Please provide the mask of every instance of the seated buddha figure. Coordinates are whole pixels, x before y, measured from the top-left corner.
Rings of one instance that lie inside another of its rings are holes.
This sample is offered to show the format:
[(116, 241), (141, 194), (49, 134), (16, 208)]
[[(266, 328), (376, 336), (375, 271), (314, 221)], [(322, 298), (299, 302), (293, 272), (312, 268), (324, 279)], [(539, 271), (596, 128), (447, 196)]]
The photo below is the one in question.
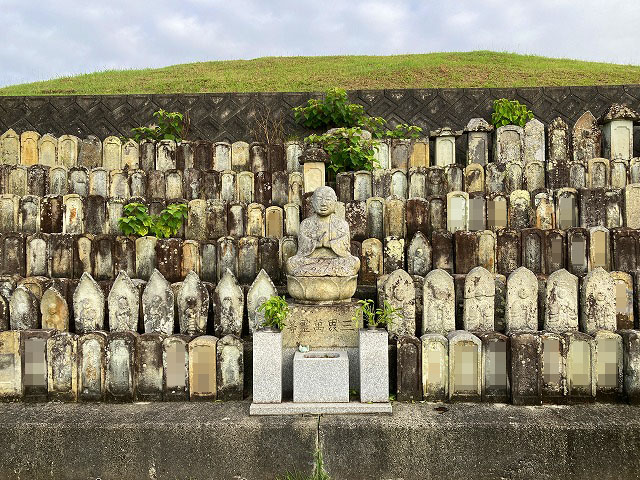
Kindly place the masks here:
[(337, 196), (331, 187), (323, 186), (315, 190), (312, 196), (311, 203), (314, 213), (300, 224), (298, 236), (298, 250), (296, 255), (288, 259), (286, 264), (289, 292), (295, 299), (322, 301), (343, 300), (350, 298), (355, 290), (360, 263), (360, 259), (350, 254), (350, 235), (348, 223), (335, 215)]

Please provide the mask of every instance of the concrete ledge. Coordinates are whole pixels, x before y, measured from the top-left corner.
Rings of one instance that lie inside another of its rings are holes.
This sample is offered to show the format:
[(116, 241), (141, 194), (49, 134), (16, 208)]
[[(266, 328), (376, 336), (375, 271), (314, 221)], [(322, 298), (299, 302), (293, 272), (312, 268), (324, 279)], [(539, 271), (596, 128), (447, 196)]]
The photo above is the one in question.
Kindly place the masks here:
[(443, 479), (533, 479), (537, 480), (552, 479), (603, 479), (640, 478), (640, 408), (626, 405), (599, 404), (564, 406), (520, 407), (502, 404), (418, 404), (394, 403), (394, 416), (358, 416), (323, 417), (320, 423), (320, 437), (326, 468), (333, 480), (376, 479), (394, 480)]
[(288, 471), (311, 473), (314, 451), (319, 438), (326, 469), (334, 480), (384, 479), (405, 480), (433, 478), (452, 479), (599, 479), (638, 478), (640, 468), (640, 408), (625, 405), (601, 404), (569, 406), (517, 407), (508, 405), (468, 404), (394, 403), (393, 415), (275, 416), (249, 417), (249, 402), (236, 402), (101, 404), (0, 404), (0, 437), (4, 440), (0, 453), (0, 479), (175, 479), (272, 480)]
[(7, 479), (90, 479), (113, 480), (216, 479), (225, 480), (274, 479), (289, 470), (311, 472), (317, 437), (318, 417), (249, 417), (249, 402), (189, 402), (128, 404), (0, 404), (0, 436), (3, 446), (0, 450), (0, 479)]
[(277, 404), (260, 404), (252, 403), (250, 407), (250, 415), (298, 415), (303, 414), (324, 415), (328, 414), (333, 415), (356, 414), (392, 414), (392, 407), (391, 403), (362, 403), (358, 402), (338, 403), (303, 403), (285, 402)]

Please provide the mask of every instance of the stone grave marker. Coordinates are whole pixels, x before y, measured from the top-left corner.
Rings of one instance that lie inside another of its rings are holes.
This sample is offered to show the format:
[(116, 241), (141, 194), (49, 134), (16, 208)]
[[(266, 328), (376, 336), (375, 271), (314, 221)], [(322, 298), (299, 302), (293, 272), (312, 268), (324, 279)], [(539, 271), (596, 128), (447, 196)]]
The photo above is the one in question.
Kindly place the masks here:
[(23, 330), (40, 328), (40, 319), (38, 303), (38, 299), (26, 286), (18, 285), (9, 298), (10, 326), (12, 330)]
[(40, 302), (40, 310), (43, 329), (51, 329), (62, 332), (69, 331), (69, 312), (67, 302), (58, 290), (53, 287), (49, 287), (44, 293)]
[(155, 169), (163, 171), (176, 169), (176, 143), (171, 140), (160, 140), (156, 145), (156, 156)]
[(524, 153), (523, 157), (525, 164), (532, 162), (539, 162), (544, 163), (546, 157), (545, 152), (545, 145), (544, 124), (537, 119), (534, 118), (526, 123), (524, 127)]
[(46, 346), (48, 397), (49, 401), (69, 401), (73, 402), (77, 400), (78, 391), (77, 354), (77, 339), (76, 335), (66, 332), (57, 332), (47, 339)]
[(144, 289), (142, 296), (142, 304), (144, 327), (144, 333), (162, 333), (166, 335), (172, 335), (174, 328), (174, 311), (175, 307), (174, 294), (168, 282), (157, 269), (154, 269)]
[(615, 282), (616, 318), (617, 330), (634, 329), (633, 284), (633, 280), (631, 274), (621, 271), (616, 271), (609, 273)]
[(226, 335), (217, 342), (217, 350), (216, 355), (217, 363), (216, 367), (217, 381), (217, 398), (221, 400), (243, 400), (244, 378), (244, 369), (243, 342), (239, 337), (232, 335)]
[[(207, 148), (203, 146), (196, 150), (196, 165), (200, 166), (203, 171), (212, 168), (218, 171), (232, 170), (232, 147), (229, 143), (223, 142), (217, 142), (212, 145), (214, 146), (209, 145), (207, 153)], [(242, 148), (237, 148), (241, 145), (237, 145), (236, 150), (237, 160), (241, 160), (242, 155), (241, 152)], [(248, 156), (248, 149), (245, 154)], [(207, 155), (208, 153), (213, 155)]]
[(176, 302), (181, 333), (193, 336), (205, 334), (207, 330), (207, 324), (209, 305), (209, 294), (207, 289), (198, 276), (194, 271), (190, 271), (181, 284), (176, 295)]
[(217, 352), (216, 347), (218, 339), (214, 336), (202, 335), (190, 341), (188, 345), (189, 373), (190, 401), (203, 400), (215, 400), (217, 397), (217, 389), (216, 385), (217, 373)]
[(412, 401), (421, 400), (422, 396), (422, 376), (421, 371), (422, 361), (421, 357), (422, 347), (420, 340), (412, 335), (406, 334), (399, 334), (397, 340), (397, 399), (400, 401)]
[(117, 170), (122, 168), (122, 144), (118, 136), (110, 136), (105, 138), (103, 142), (102, 155), (102, 167), (108, 170)]
[(22, 395), (25, 402), (34, 401), (46, 401), (48, 384), (47, 373), (46, 344), (48, 338), (52, 335), (53, 331), (37, 330), (22, 331), (20, 337), (21, 347), (23, 354), (23, 367), (22, 369), (23, 377), (22, 381), (23, 389)]
[(448, 352), (449, 348), (448, 341), (446, 337), (440, 334), (433, 333), (429, 333), (421, 336), (422, 348), (421, 356), (422, 358), (422, 387), (424, 399), (428, 401), (444, 401), (448, 398), (449, 378), (448, 380), (449, 371)]
[(409, 168), (420, 167), (428, 167), (430, 162), (429, 159), (429, 142), (426, 138), (422, 140), (413, 141), (411, 147), (411, 154), (409, 160)]
[(437, 333), (444, 336), (455, 329), (455, 294), (453, 278), (445, 271), (440, 269), (434, 269), (425, 276), (423, 294), (423, 314), (422, 333)]
[(469, 196), (467, 192), (451, 192), (447, 194), (447, 228), (452, 234), (459, 230), (468, 230), (468, 210)]
[(613, 159), (622, 159), (629, 160), (633, 155), (633, 123), (640, 120), (640, 115), (626, 105), (622, 104), (613, 104), (608, 108), (600, 119), (600, 123), (603, 124), (603, 154), (606, 158)]
[(146, 333), (135, 337), (135, 360), (134, 364), (135, 374), (135, 397), (136, 401), (158, 401), (162, 400), (163, 394), (163, 341), (164, 337), (160, 334), (156, 333)]
[(463, 319), (464, 329), (468, 331), (477, 332), (494, 331), (494, 310), (495, 282), (492, 274), (482, 267), (474, 267), (467, 275), (465, 280), (464, 297), (464, 312)]
[(506, 304), (505, 319), (507, 333), (518, 332), (536, 332), (538, 329), (538, 281), (534, 273), (530, 270), (524, 267), (520, 267), (509, 275), (507, 282)]
[(568, 185), (569, 139), (569, 127), (561, 117), (556, 117), (548, 126), (548, 147), (547, 170), (547, 181), (549, 188), (554, 190)]
[(562, 268), (548, 276), (546, 288), (546, 302), (544, 326), (545, 331), (561, 334), (566, 332), (578, 330), (578, 278)]
[(449, 396), (449, 401), (477, 402), (481, 400), (482, 370), (482, 361), (481, 357), (482, 345), (480, 339), (474, 335), (466, 331), (457, 330), (449, 333), (447, 337), (449, 346), (448, 359), (449, 357), (449, 374), (448, 372), (449, 386), (448, 390)]
[(109, 328), (111, 332), (137, 332), (139, 313), (139, 301), (140, 299), (138, 290), (125, 272), (120, 271), (113, 284), (108, 296)]
[(77, 368), (78, 374), (78, 399), (81, 401), (103, 401), (105, 393), (106, 363), (106, 353), (107, 335), (103, 332), (91, 332), (78, 337), (78, 343), (77, 358), (78, 364)]
[(541, 342), (541, 355), (539, 360), (542, 382), (542, 399), (543, 403), (564, 403), (566, 399), (566, 342), (564, 336), (553, 332), (544, 331), (539, 334)]
[(84, 272), (73, 294), (73, 307), (75, 323), (75, 331), (78, 333), (84, 333), (104, 329), (104, 313), (105, 303), (104, 294), (101, 288), (88, 272)]
[(7, 165), (15, 165), (20, 164), (20, 138), (13, 129), (9, 129), (0, 136), (0, 164)]
[(135, 381), (135, 366), (137, 333), (129, 332), (112, 332), (107, 335), (107, 342), (105, 352), (106, 361), (105, 370), (105, 397), (108, 401), (119, 402), (128, 402), (133, 401), (134, 397)]
[(242, 330), (242, 321), (244, 310), (244, 294), (231, 270), (227, 269), (217, 285), (214, 293), (213, 302), (215, 325), (215, 331), (220, 336), (232, 334), (237, 336), (241, 336)]
[(38, 151), (38, 144), (40, 136), (37, 132), (31, 131), (25, 131), (20, 136), (20, 147), (21, 145), (20, 158), (21, 164), (28, 166), (37, 164), (39, 156)]
[(415, 291), (413, 281), (408, 273), (403, 270), (398, 269), (387, 276), (382, 285), (382, 289), (379, 293), (381, 297), (381, 301), (388, 301), (391, 306), (397, 310), (398, 316), (389, 328), (390, 335), (412, 335), (416, 332), (415, 313)]
[(524, 154), (524, 131), (522, 127), (511, 125), (505, 125), (496, 129), (496, 134), (494, 144), (494, 162), (500, 165), (506, 165), (510, 162), (515, 162), (522, 163)]
[(409, 245), (407, 252), (407, 270), (410, 275), (415, 275), (424, 276), (431, 270), (432, 264), (432, 255), (431, 246), (429, 242), (422, 232), (417, 232), (413, 237)]
[(589, 110), (581, 115), (574, 125), (572, 134), (573, 154), (574, 161), (582, 163), (586, 165), (589, 159), (601, 157), (601, 132), (598, 126), (595, 118)]
[(512, 397), (512, 403), (515, 405), (540, 405), (542, 402), (542, 379), (540, 362), (542, 350), (542, 344), (541, 337), (536, 333), (522, 332), (512, 334), (510, 338), (511, 368), (511, 375), (512, 383), (511, 387)]
[(467, 165), (475, 163), (479, 164), (483, 166), (489, 163), (489, 134), (495, 128), (482, 118), (472, 118), (468, 123), (464, 130), (467, 134)]
[(593, 369), (595, 372), (595, 377), (596, 395), (598, 399), (604, 399), (619, 400), (622, 396), (624, 388), (624, 382), (623, 371), (624, 367), (623, 352), (623, 341), (622, 336), (616, 333), (599, 329), (594, 335), (594, 341), (593, 352), (595, 365)]
[(508, 403), (511, 397), (510, 384), (510, 353), (509, 337), (497, 332), (490, 332), (479, 335), (482, 345), (482, 402)]
[(182, 401), (188, 399), (189, 385), (189, 363), (188, 348), (187, 348), (189, 337), (178, 335), (173, 335), (163, 339), (162, 344), (162, 377), (163, 401)]
[(616, 312), (615, 283), (610, 274), (602, 268), (598, 267), (587, 274), (583, 281), (581, 292), (581, 305), (580, 330), (586, 333), (591, 334), (598, 330), (609, 330), (613, 331), (617, 329)]
[(565, 334), (565, 338), (567, 347), (566, 368), (567, 384), (567, 394), (568, 400), (572, 403), (587, 402), (593, 401), (596, 392), (595, 363), (595, 344), (592, 337), (580, 332), (572, 332)]
[(247, 311), (250, 331), (254, 334), (261, 325), (264, 320), (264, 312), (258, 311), (258, 309), (261, 305), (272, 297), (277, 295), (277, 290), (269, 276), (264, 270), (260, 270), (250, 287), (247, 294)]

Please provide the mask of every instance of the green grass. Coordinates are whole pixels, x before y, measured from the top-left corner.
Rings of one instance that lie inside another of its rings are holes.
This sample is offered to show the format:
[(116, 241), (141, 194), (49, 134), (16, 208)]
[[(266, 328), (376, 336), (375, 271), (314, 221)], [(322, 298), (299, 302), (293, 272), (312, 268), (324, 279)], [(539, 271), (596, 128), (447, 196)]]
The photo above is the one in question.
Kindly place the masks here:
[(112, 70), (0, 88), (0, 95), (116, 94), (292, 91), (324, 91), (329, 88), (360, 89), (494, 87), (586, 85), (623, 84), (640, 83), (640, 66), (610, 64), (485, 51), (458, 53), (438, 53), (386, 56), (267, 57), (250, 60), (219, 61), (184, 64), (155, 69), (129, 70)]

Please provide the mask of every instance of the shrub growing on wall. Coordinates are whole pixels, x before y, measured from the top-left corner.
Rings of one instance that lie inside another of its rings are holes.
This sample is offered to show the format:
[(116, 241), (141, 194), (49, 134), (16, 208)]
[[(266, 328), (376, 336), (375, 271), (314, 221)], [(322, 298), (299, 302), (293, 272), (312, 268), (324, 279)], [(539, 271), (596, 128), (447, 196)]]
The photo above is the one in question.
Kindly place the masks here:
[(297, 121), (306, 127), (314, 129), (331, 128), (324, 134), (314, 134), (305, 138), (306, 143), (318, 143), (328, 152), (330, 159), (329, 172), (334, 175), (343, 171), (362, 170), (372, 170), (376, 164), (374, 156), (377, 147), (372, 138), (417, 138), (422, 132), (421, 127), (405, 124), (396, 125), (393, 129), (387, 128), (387, 121), (381, 117), (371, 117), (365, 114), (363, 105), (349, 103), (346, 91), (335, 88), (327, 91), (323, 100), (313, 99), (309, 100), (305, 106), (294, 107), (294, 115)]
[(506, 125), (517, 125), (523, 127), (526, 123), (528, 121), (534, 118), (533, 114), (524, 104), (520, 104), (517, 100), (510, 100), (503, 98), (494, 101), (494, 110), (492, 114), (492, 122), (495, 127), (500, 127)]
[(185, 204), (171, 204), (158, 215), (151, 216), (148, 212), (148, 208), (143, 204), (134, 202), (124, 206), (124, 215), (118, 221), (119, 229), (126, 235), (135, 235), (142, 236), (151, 235), (160, 238), (168, 238), (176, 235), (181, 227), (183, 222), (187, 217), (188, 206)]
[(151, 140), (155, 141), (166, 140), (180, 141), (186, 137), (188, 129), (188, 118), (183, 114), (179, 112), (169, 112), (162, 109), (154, 112), (153, 116), (156, 120), (157, 124), (152, 124), (147, 126), (137, 127), (132, 129), (132, 138), (139, 143), (142, 140)]

